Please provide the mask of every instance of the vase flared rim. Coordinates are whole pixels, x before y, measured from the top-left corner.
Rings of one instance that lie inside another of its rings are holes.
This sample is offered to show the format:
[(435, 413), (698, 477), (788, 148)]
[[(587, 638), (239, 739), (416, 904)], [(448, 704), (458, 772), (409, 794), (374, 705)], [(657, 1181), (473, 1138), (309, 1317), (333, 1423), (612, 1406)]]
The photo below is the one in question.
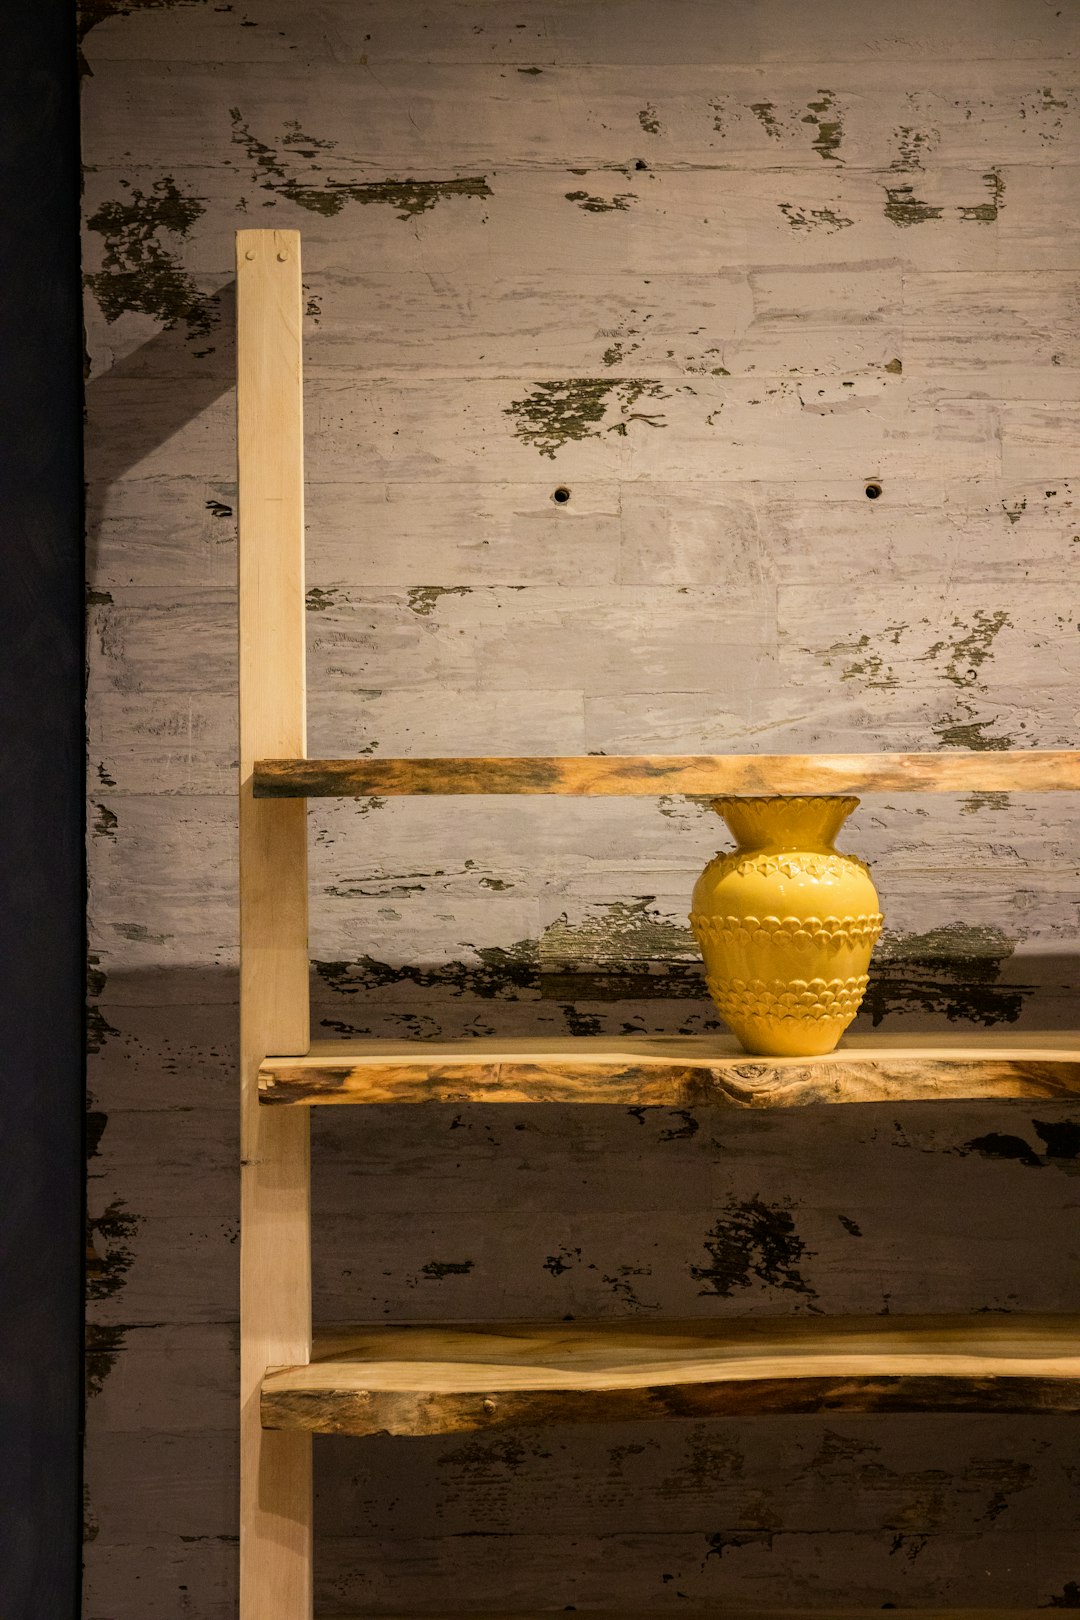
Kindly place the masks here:
[(831, 795), (800, 795), (760, 794), (756, 795), (726, 795), (712, 799), (709, 804), (717, 813), (723, 815), (728, 807), (735, 809), (772, 805), (782, 805), (794, 808), (824, 806), (835, 808), (845, 807), (845, 815), (852, 813), (861, 802), (857, 796), (841, 794)]

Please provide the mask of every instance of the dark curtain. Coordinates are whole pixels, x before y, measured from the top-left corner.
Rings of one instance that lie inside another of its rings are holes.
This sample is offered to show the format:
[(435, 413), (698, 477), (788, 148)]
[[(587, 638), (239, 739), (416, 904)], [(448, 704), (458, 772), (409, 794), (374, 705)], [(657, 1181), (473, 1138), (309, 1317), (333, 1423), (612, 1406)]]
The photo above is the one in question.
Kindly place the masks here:
[(62, 0), (4, 6), (0, 58), (0, 891), (0, 1614), (7, 1620), (66, 1620), (79, 1614), (83, 1097), (82, 617), (81, 328), (79, 297), (77, 77), (74, 10)]

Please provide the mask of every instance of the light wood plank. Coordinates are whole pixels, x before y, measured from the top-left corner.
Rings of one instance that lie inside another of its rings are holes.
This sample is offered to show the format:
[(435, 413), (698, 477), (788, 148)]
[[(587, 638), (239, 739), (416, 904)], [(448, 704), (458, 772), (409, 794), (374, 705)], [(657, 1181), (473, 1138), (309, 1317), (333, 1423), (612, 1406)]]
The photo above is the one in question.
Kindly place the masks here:
[(313, 1363), (270, 1370), (263, 1383), (262, 1420), (269, 1427), (325, 1433), (421, 1435), (489, 1429), (502, 1426), (829, 1411), (1080, 1411), (1080, 1316), (969, 1318), (771, 1319), (673, 1323), (612, 1321), (550, 1326), (531, 1324), (384, 1327), (336, 1330), (317, 1344)]
[(846, 792), (1022, 792), (1080, 790), (1080, 750), (946, 751), (917, 753), (828, 755), (604, 756), (513, 758), (342, 759), (260, 758), (255, 765), (254, 790), (256, 798), (448, 794), (551, 794), (577, 796), (770, 794), (814, 794)]
[(303, 1435), (267, 1435), (259, 1423), (259, 1386), (268, 1363), (308, 1358), (311, 1332), (308, 1120), (302, 1115), (273, 1117), (258, 1108), (258, 1065), (267, 1050), (303, 1053), (309, 1045), (305, 805), (258, 803), (252, 793), (252, 762), (262, 751), (305, 748), (304, 555), (300, 244), (297, 232), (245, 231), (237, 234), (240, 674), (240, 870), (242, 1115), (240, 1620), (304, 1620), (312, 1611), (312, 1501), (310, 1441)]
[(269, 1056), (259, 1069), (260, 1098), (267, 1104), (474, 1102), (509, 1103), (600, 1103), (664, 1107), (724, 1104), (746, 1109), (892, 1100), (1080, 1096), (1080, 1037), (1069, 1032), (1005, 1037), (995, 1032), (974, 1039), (969, 1035), (848, 1035), (836, 1052), (821, 1058), (760, 1058), (747, 1055), (732, 1037), (701, 1036), (557, 1037), (425, 1042), (385, 1040), (320, 1041), (303, 1057)]

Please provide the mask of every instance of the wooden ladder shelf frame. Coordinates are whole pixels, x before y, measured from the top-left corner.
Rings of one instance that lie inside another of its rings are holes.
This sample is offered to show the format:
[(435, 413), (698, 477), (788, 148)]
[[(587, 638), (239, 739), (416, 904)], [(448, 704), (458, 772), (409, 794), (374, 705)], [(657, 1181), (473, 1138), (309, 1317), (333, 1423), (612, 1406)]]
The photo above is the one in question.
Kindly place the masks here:
[[(890, 1051), (887, 1042), (824, 1060), (747, 1060), (730, 1045), (709, 1053), (700, 1041), (579, 1039), (565, 1057), (558, 1042), (340, 1043), (310, 1043), (306, 799), (315, 795), (499, 793), (616, 794), (1080, 789), (1080, 751), (853, 755), (522, 759), (306, 760), (301, 236), (295, 231), (253, 230), (237, 232), (237, 411), (239, 544), (241, 1212), (241, 1405), (240, 1620), (313, 1620), (312, 1431), (371, 1433), (371, 1400), (407, 1414), (396, 1433), (438, 1432), (523, 1420), (546, 1364), (574, 1397), (612, 1381), (595, 1363), (615, 1323), (568, 1351), (553, 1325), (463, 1328), (449, 1332), (441, 1397), (416, 1388), (408, 1360), (385, 1361), (387, 1337), (407, 1343), (411, 1331), (358, 1329), (355, 1353), (329, 1342), (312, 1358), (309, 1107), (284, 1103), (480, 1100), (493, 1102), (694, 1100), (756, 1107), (911, 1096), (1059, 1096), (1080, 1094), (1080, 1037), (1025, 1037), (999, 1048), (970, 1042), (952, 1052), (935, 1037)], [(881, 1349), (874, 1322), (828, 1324), (821, 1344), (805, 1344), (805, 1323), (770, 1347), (772, 1369), (764, 1379), (730, 1369), (758, 1330), (748, 1324), (704, 1347), (707, 1370), (686, 1396), (687, 1411), (816, 1410), (804, 1362), (783, 1361), (792, 1349), (817, 1356), (824, 1401), (851, 1401), (858, 1410), (972, 1410), (986, 1393), (985, 1409), (1080, 1411), (1080, 1319), (982, 1318), (952, 1322), (910, 1319), (904, 1351)], [(671, 1334), (709, 1334), (703, 1323), (657, 1325), (660, 1348), (614, 1354), (617, 1411), (660, 1416), (651, 1375), (662, 1364), (669, 1403)], [(510, 1397), (484, 1398), (455, 1368), (469, 1332), (486, 1338), (493, 1384)], [(995, 1358), (993, 1321), (1017, 1324), (1026, 1337)], [(378, 1366), (390, 1369), (382, 1396), (368, 1392)], [(583, 1354), (588, 1369), (576, 1383), (566, 1355)], [(574, 1403), (549, 1406), (550, 1421), (572, 1419)], [(927, 1376), (944, 1334), (951, 1359)], [(776, 1401), (751, 1394), (777, 1379)], [(514, 1345), (530, 1332), (532, 1364)], [(924, 1389), (911, 1405), (900, 1385)], [(880, 1373), (892, 1353), (899, 1377)], [(440, 1401), (457, 1416), (431, 1418)], [(861, 1373), (849, 1358), (859, 1344)]]
[(254, 761), (266, 752), (306, 752), (303, 423), (301, 352), (302, 301), (299, 232), (254, 230), (237, 232), (237, 412), (239, 579), (241, 1206), (241, 1398), (240, 1611), (243, 1620), (312, 1620), (312, 1461), (310, 1435), (263, 1430), (260, 1417), (261, 1388), (267, 1367), (286, 1361), (308, 1362), (311, 1352), (310, 1210), (310, 1132), (303, 1110), (259, 1109), (258, 1070), (268, 1051), (303, 1055), (309, 1047), (306, 806), (302, 800), (264, 801), (253, 797)]

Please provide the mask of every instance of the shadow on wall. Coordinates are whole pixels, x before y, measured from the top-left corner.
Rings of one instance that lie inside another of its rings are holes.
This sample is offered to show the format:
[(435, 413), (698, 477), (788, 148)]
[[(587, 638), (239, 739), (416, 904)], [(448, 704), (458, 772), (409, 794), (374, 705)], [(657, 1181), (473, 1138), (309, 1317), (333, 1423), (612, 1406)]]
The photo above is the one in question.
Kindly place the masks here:
[(87, 578), (94, 579), (99, 534), (110, 488), (135, 466), (235, 388), (235, 352), (236, 284), (232, 280), (210, 297), (214, 318), (212, 349), (195, 349), (190, 329), (178, 320), (86, 384), (85, 399), (88, 428), (86, 514)]

